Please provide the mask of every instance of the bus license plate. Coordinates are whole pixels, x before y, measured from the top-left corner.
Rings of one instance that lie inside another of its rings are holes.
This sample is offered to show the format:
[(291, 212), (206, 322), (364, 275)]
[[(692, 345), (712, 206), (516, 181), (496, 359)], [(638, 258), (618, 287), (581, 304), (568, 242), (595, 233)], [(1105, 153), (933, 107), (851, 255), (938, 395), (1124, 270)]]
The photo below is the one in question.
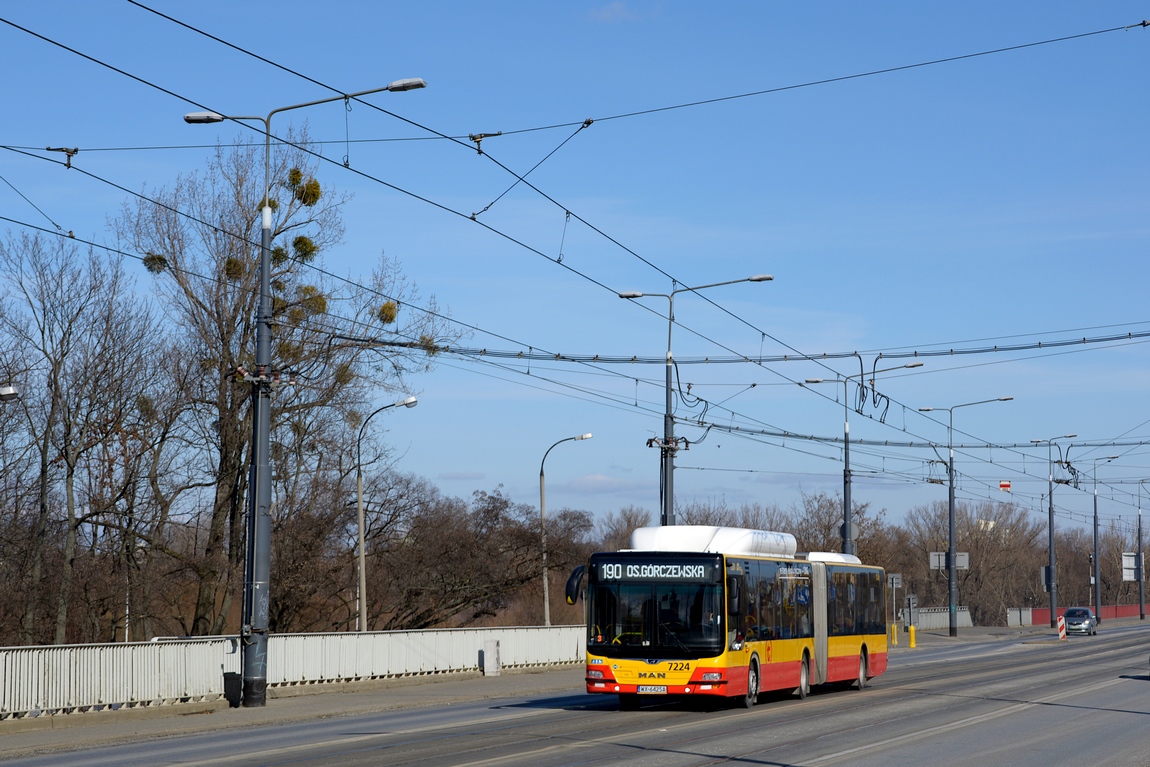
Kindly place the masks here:
[(640, 685), (638, 688), (638, 693), (645, 694), (667, 694), (667, 686), (660, 686)]

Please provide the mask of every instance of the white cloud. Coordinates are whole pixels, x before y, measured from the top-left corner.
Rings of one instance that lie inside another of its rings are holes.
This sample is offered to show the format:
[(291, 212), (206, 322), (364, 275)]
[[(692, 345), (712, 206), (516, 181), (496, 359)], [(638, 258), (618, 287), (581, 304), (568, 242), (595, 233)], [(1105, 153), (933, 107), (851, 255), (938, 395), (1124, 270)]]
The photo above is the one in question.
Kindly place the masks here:
[(592, 494), (603, 494), (649, 492), (654, 481), (637, 481), (630, 479), (622, 479), (602, 474), (589, 474), (564, 484), (564, 488), (569, 491)]
[(627, 6), (628, 5), (620, 0), (617, 0), (597, 9), (592, 9), (589, 13), (590, 18), (595, 21), (610, 23), (632, 21), (638, 20), (638, 15)]

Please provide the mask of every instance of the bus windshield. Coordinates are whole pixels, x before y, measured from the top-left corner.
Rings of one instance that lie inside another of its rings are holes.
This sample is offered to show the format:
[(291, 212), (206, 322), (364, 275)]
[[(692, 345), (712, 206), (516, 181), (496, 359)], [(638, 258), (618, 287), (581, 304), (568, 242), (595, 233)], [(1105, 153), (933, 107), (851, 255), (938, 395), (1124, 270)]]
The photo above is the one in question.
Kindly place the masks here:
[(675, 658), (690, 659), (720, 655), (726, 645), (727, 628), (724, 624), (723, 591), (720, 563), (716, 557), (693, 563), (675, 562), (633, 564), (617, 558), (615, 562), (593, 561), (588, 592), (588, 648), (592, 653), (617, 658)]

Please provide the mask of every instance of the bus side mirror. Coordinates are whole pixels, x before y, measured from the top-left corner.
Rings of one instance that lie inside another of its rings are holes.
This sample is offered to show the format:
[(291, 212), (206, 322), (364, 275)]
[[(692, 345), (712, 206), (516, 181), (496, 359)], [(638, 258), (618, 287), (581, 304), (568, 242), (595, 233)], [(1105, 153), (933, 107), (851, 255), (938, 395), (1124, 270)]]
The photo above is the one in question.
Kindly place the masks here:
[(579, 598), (580, 593), (582, 589), (582, 582), (587, 569), (587, 565), (579, 565), (574, 570), (566, 582), (565, 591), (566, 601), (568, 605), (575, 605)]
[(740, 580), (737, 576), (728, 576), (727, 581), (728, 605), (728, 614), (735, 615), (740, 612), (741, 595)]

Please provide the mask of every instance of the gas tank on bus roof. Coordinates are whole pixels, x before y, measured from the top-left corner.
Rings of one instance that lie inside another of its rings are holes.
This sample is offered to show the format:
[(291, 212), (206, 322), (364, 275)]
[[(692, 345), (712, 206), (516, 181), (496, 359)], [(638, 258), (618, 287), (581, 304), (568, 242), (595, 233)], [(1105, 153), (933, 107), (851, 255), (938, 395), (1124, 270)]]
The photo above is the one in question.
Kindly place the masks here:
[(630, 551), (690, 552), (720, 553), (730, 555), (755, 555), (793, 558), (797, 547), (795, 536), (787, 533), (719, 526), (691, 525), (637, 528), (632, 534)]
[(862, 561), (857, 556), (835, 552), (808, 552), (804, 558), (812, 562), (817, 562), (861, 565)]

